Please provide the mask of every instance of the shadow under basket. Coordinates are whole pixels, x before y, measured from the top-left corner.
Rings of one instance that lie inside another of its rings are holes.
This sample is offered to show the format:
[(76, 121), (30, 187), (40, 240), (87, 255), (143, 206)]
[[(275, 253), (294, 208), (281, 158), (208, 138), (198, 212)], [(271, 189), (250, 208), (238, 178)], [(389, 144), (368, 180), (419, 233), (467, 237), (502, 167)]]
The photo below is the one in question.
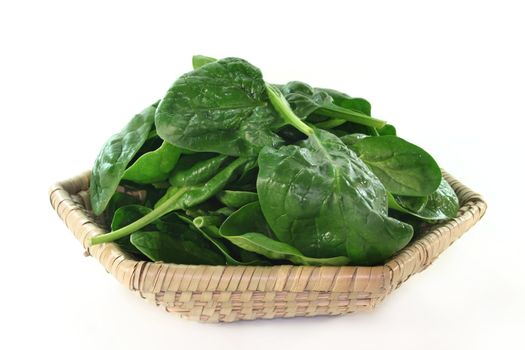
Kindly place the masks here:
[(90, 238), (107, 232), (97, 222), (90, 210), (88, 190), (90, 171), (80, 175), (58, 183), (51, 187), (49, 193), (52, 206), (66, 225), (94, 258), (100, 262), (106, 270), (132, 291), (170, 312), (180, 314), (182, 317), (203, 322), (231, 322), (240, 320), (267, 319), (286, 317), (329, 315), (339, 315), (373, 308), (411, 276), (425, 269), (446, 249), (481, 218), (486, 210), (486, 204), (480, 195), (472, 191), (448, 174), (443, 175), (457, 193), (460, 201), (460, 210), (456, 218), (433, 226), (421, 235), (383, 265), (370, 267), (360, 266), (321, 267), (281, 265), (268, 267), (250, 266), (220, 266), (184, 265), (138, 261), (132, 259), (120, 250), (116, 244), (110, 243), (87, 247)]

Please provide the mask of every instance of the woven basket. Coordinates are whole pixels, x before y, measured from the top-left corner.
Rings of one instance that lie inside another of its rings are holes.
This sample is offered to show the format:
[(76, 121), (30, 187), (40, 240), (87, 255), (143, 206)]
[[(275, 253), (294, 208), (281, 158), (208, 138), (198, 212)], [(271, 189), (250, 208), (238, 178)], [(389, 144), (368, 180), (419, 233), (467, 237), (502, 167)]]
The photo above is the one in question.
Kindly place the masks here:
[[(267, 319), (282, 317), (336, 315), (371, 309), (411, 276), (425, 269), (449, 246), (480, 219), (486, 211), (486, 204), (481, 197), (444, 172), (445, 178), (455, 190), (460, 200), (461, 208), (457, 218), (433, 227), (416, 240), (412, 242), (384, 265), (371, 267), (354, 266), (328, 267), (295, 266), (285, 265), (266, 267), (240, 266), (203, 266), (156, 263), (132, 260), (113, 243), (98, 245), (89, 248), (89, 254), (97, 259), (107, 270), (132, 291), (173, 313), (179, 314), (185, 318), (205, 322), (231, 322), (240, 320)], [(96, 221), (90, 210), (88, 190), (90, 172), (53, 185), (49, 191), (51, 203), (56, 212), (86, 249), (89, 238), (106, 232)]]

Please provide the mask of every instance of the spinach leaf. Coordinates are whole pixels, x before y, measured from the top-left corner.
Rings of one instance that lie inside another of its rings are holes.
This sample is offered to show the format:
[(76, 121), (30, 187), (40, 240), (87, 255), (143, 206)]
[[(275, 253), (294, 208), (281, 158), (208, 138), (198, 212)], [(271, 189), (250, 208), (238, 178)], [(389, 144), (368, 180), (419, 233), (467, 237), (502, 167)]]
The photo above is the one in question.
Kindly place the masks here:
[[(131, 204), (119, 208), (116, 210), (111, 223), (111, 230), (117, 230), (126, 226), (147, 214), (151, 213), (152, 209), (146, 207), (141, 205), (135, 204)], [(154, 227), (150, 225), (151, 226), (144, 226), (148, 229), (152, 229)]]
[(133, 204), (142, 204), (141, 200), (138, 198), (129, 194), (117, 191), (113, 195), (110, 200), (104, 212), (105, 217), (107, 222), (111, 223), (112, 220), (117, 209), (121, 207)]
[[(459, 209), (459, 201), (455, 192), (445, 179), (442, 179), (437, 190), (423, 199), (389, 194), (389, 207), (392, 209), (415, 216), (428, 222), (432, 222), (449, 219), (456, 217)], [(417, 203), (418, 200), (425, 202), (419, 208), (413, 203)]]
[(169, 90), (156, 111), (155, 121), (157, 132), (161, 138), (178, 147), (192, 151), (205, 152), (214, 152), (235, 156), (256, 156), (261, 148), (268, 145), (274, 147), (283, 143), (282, 139), (273, 131), (283, 124), (269, 102), (265, 83), (259, 70), (244, 60), (237, 58), (228, 58), (209, 63), (180, 77)]
[(434, 159), (425, 151), (419, 147), (404, 140), (396, 136), (390, 135), (386, 136), (366, 137), (361, 139), (349, 146), (358, 154), (359, 157), (381, 181), (387, 190), (394, 194), (412, 196), (425, 196), (430, 194), (438, 188), (442, 178), (440, 168)]
[(217, 253), (211, 250), (204, 248), (198, 244), (190, 240), (183, 240), (169, 233), (156, 231), (139, 231), (132, 234), (130, 239), (132, 244), (145, 255), (153, 261), (161, 261), (167, 263), (190, 264), (219, 265), (224, 265), (225, 259)]
[(243, 168), (249, 168), (254, 166), (255, 162), (253, 159), (245, 158), (237, 158), (204, 184), (180, 187), (170, 187), (164, 195), (155, 206), (154, 210), (135, 221), (127, 226), (103, 235), (96, 236), (91, 239), (91, 244), (98, 244), (112, 241), (129, 235), (139, 230), (163, 216), (175, 210), (186, 209), (202, 203), (213, 197), (225, 187), (238, 173), (243, 171)]
[(397, 134), (396, 128), (392, 125), (390, 124), (386, 124), (386, 125), (379, 129), (377, 129), (379, 136), (383, 136), (390, 135), (396, 136)]
[(284, 146), (278, 149), (267, 147), (262, 150), (258, 158), (259, 174), (257, 181), (257, 190), (263, 214), (279, 241), (292, 245), (304, 254), (312, 257), (323, 258), (338, 256), (348, 256), (353, 264), (374, 264), (382, 262), (407, 244), (411, 239), (413, 232), (412, 227), (387, 216), (387, 197), (385, 189), (379, 180), (358, 157), (335, 136), (323, 130), (318, 130), (306, 140), (297, 145)]
[(148, 184), (157, 183), (166, 180), (175, 166), (181, 154), (180, 150), (174, 146), (164, 141), (158, 149), (144, 154), (133, 163), (124, 173), (122, 179), (132, 181), (141, 184)]
[[(228, 265), (268, 265), (268, 262), (264, 258), (259, 255), (255, 254), (247, 254), (236, 256), (235, 255), (232, 247), (228, 247), (227, 244), (219, 239), (221, 236), (217, 227), (211, 225), (209, 226), (195, 227), (202, 235), (204, 237), (209, 241), (222, 253), (225, 258)], [(180, 214), (180, 219), (186, 222), (191, 225), (194, 225), (194, 221), (187, 217)]]
[(220, 202), (228, 207), (233, 208), (239, 208), (247, 204), (258, 200), (257, 193), (253, 192), (243, 191), (239, 191), (225, 190), (217, 194), (217, 198)]
[(260, 254), (270, 259), (279, 260), (288, 260), (296, 264), (303, 265), (344, 265), (350, 261), (346, 256), (342, 256), (325, 258), (313, 258), (305, 256), (297, 249), (290, 245), (276, 240), (261, 211), (259, 202), (252, 202), (244, 206), (232, 214), (222, 225), (220, 229), (220, 234), (234, 244), (245, 250)]
[(358, 98), (352, 97), (342, 92), (333, 89), (323, 88), (317, 88), (314, 90), (326, 92), (332, 99), (334, 104), (340, 107), (357, 111), (368, 116), (372, 115), (371, 114), (371, 104), (366, 100), (362, 98)]
[(356, 143), (365, 138), (369, 137), (369, 135), (358, 133), (354, 133), (350, 134), (347, 134), (339, 137), (342, 142), (351, 149), (355, 151), (353, 148)]
[(229, 158), (227, 155), (216, 155), (193, 163), (188, 162), (176, 168), (169, 180), (171, 186), (178, 187), (176, 186), (193, 185), (203, 183), (214, 176)]
[[(144, 215), (148, 214), (152, 210), (141, 205), (135, 204), (130, 204), (118, 208), (115, 212), (112, 218), (111, 225), (111, 230), (116, 230), (122, 228), (138, 219)], [(115, 241), (123, 251), (129, 254), (133, 257), (140, 260), (145, 260), (143, 259), (147, 257), (130, 242), (130, 236), (120, 238)], [(154, 227), (151, 225), (146, 228), (151, 229)]]
[(215, 60), (217, 59), (206, 56), (200, 55), (194, 55), (192, 58), (192, 65), (194, 69), (197, 69), (201, 67), (206, 64), (211, 63), (217, 61)]
[(162, 198), (156, 204), (155, 209), (162, 207), (172, 207), (171, 211), (181, 209), (187, 209), (203, 202), (214, 196), (224, 188), (244, 168), (253, 166), (255, 160), (247, 158), (237, 158), (205, 183), (195, 184), (189, 182), (181, 187), (170, 187)]
[[(320, 89), (313, 88), (304, 82), (292, 81), (281, 87), (281, 90), (294, 112), (300, 119), (304, 119), (314, 113), (318, 115), (339, 119), (341, 124), (347, 121), (374, 128), (380, 128), (387, 124), (383, 121), (373, 118), (368, 114), (362, 111), (369, 112), (371, 107), (366, 100), (360, 99), (353, 99), (349, 96), (338, 92), (334, 90)], [(336, 104), (333, 94), (336, 98), (340, 105)]]
[(90, 198), (93, 211), (95, 215), (100, 215), (106, 207), (110, 199), (115, 192), (128, 164), (133, 158), (147, 139), (154, 122), (154, 118), (156, 107), (155, 103), (138, 114), (118, 133), (114, 135), (106, 142), (94, 163), (90, 180)]

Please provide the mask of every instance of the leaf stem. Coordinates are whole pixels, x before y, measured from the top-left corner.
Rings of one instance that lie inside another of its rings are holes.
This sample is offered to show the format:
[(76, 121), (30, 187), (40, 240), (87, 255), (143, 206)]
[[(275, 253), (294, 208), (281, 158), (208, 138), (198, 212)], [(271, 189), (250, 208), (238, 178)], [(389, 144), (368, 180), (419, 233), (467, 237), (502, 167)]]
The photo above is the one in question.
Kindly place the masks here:
[(345, 108), (335, 105), (326, 105), (316, 110), (316, 114), (345, 120), (351, 122), (375, 128), (381, 128), (386, 125), (386, 121), (381, 120), (373, 118), (365, 114)]
[(347, 122), (347, 120), (341, 119), (328, 119), (330, 120), (323, 121), (315, 124), (315, 125), (317, 128), (326, 129), (332, 129), (337, 127)]
[(314, 130), (300, 119), (293, 111), (290, 106), (288, 102), (282, 94), (279, 89), (272, 85), (266, 82), (266, 90), (268, 94), (270, 100), (273, 106), (278, 112), (281, 117), (289, 124), (293, 126), (301, 132), (307, 136), (313, 135)]
[(178, 208), (173, 208), (173, 204), (188, 190), (184, 187), (175, 192), (176, 193), (160, 206), (144, 216), (130, 224), (115, 231), (94, 237), (91, 240), (91, 245), (111, 242), (129, 235), (139, 230), (166, 214)]

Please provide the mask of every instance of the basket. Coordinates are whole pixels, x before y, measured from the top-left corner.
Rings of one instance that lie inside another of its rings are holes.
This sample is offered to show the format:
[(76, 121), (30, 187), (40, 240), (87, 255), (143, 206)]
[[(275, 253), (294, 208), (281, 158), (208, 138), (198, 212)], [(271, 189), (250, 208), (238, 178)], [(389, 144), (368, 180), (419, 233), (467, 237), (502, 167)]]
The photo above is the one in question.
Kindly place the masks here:
[(445, 178), (455, 190), (459, 198), (461, 208), (456, 218), (432, 227), (417, 239), (412, 242), (384, 265), (369, 267), (360, 266), (320, 267), (283, 265), (266, 267), (250, 266), (212, 266), (182, 265), (132, 260), (113, 243), (98, 245), (87, 248), (89, 238), (106, 232), (91, 214), (88, 191), (90, 171), (80, 175), (58, 183), (51, 187), (49, 193), (52, 206), (74, 235), (103, 266), (110, 273), (133, 292), (170, 312), (192, 320), (204, 322), (231, 322), (240, 320), (269, 319), (283, 317), (330, 315), (339, 315), (373, 308), (411, 276), (425, 269), (447, 248), (481, 218), (486, 210), (486, 205), (481, 196), (472, 191), (448, 174), (444, 173)]

